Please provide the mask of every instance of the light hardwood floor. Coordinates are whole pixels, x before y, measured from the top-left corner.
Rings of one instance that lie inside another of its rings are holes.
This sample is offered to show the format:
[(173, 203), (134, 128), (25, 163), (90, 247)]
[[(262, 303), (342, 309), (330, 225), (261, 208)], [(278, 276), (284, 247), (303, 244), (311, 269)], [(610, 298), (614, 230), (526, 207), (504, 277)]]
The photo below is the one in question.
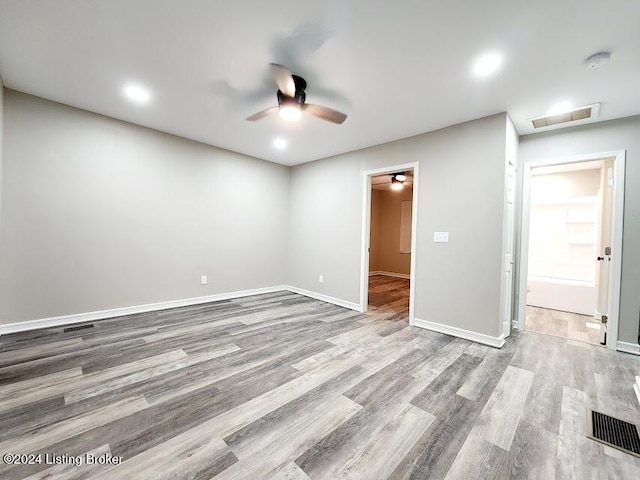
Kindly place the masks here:
[(593, 317), (572, 313), (530, 306), (527, 305), (526, 312), (525, 329), (536, 332), (588, 343), (595, 345), (600, 345), (600, 339), (599, 324)]
[(533, 479), (640, 478), (640, 460), (604, 447), (584, 437), (585, 407), (593, 407), (630, 421), (640, 422), (639, 408), (632, 389), (634, 375), (640, 373), (640, 358), (581, 343), (531, 332), (511, 335), (502, 351), (409, 326), (396, 312), (376, 310), (361, 314), (292, 293), (283, 292), (95, 322), (95, 328), (65, 333), (59, 328), (0, 337), (0, 453), (112, 454), (124, 458), (121, 465), (0, 465), (1, 479), (25, 478), (202, 479), (414, 479), (529, 478)]

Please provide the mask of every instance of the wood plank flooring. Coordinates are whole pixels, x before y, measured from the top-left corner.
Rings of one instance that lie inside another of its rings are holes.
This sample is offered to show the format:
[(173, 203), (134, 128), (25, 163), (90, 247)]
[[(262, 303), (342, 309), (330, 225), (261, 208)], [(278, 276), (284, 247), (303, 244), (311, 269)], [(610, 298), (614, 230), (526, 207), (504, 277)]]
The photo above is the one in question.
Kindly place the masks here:
[[(119, 465), (83, 463), (15, 465), (0, 461), (0, 478), (99, 479), (377, 479), (562, 478), (640, 478), (640, 460), (595, 443), (584, 435), (586, 406), (640, 424), (640, 409), (632, 389), (634, 375), (640, 374), (640, 357), (534, 332), (514, 333), (502, 351), (407, 325), (406, 293), (390, 287), (396, 279), (372, 278), (372, 301), (378, 303), (365, 315), (289, 292), (269, 294), (100, 321), (93, 328), (68, 332), (60, 328), (0, 336), (0, 454), (110, 455), (123, 458)], [(391, 306), (376, 299), (375, 288), (391, 299)]]
[(409, 309), (409, 279), (405, 279), (380, 275), (369, 276), (369, 307), (372, 311), (387, 312), (392, 311), (398, 313), (403, 313), (407, 314)]
[(599, 330), (600, 324), (594, 317), (567, 312), (560, 311), (530, 306), (526, 306), (526, 313), (525, 328), (528, 330), (569, 339), (571, 340), (589, 343), (595, 345), (600, 345), (600, 334)]

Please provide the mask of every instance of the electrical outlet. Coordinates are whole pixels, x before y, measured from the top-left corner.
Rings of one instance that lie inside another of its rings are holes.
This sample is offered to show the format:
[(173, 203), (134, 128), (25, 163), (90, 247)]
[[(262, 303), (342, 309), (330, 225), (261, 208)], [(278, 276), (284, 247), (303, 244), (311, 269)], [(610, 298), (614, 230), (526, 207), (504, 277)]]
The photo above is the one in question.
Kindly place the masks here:
[(207, 275), (202, 275), (201, 278), (201, 285), (206, 285), (208, 283), (208, 279)]
[(324, 279), (323, 280), (323, 275), (319, 275), (319, 283), (323, 283)]

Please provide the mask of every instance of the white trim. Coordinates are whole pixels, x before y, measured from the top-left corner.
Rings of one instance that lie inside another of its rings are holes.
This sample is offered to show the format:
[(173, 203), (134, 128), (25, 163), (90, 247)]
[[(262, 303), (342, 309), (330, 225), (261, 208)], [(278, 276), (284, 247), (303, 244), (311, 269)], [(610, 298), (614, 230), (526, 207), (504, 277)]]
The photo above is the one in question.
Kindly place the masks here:
[(393, 272), (381, 271), (374, 271), (369, 273), (369, 276), (383, 276), (399, 278), (406, 279), (410, 279), (410, 274), (397, 273)]
[(640, 344), (628, 343), (629, 342), (618, 341), (617, 344), (617, 350), (621, 352), (633, 354), (638, 355), (640, 355)]
[(360, 305), (355, 303), (318, 293), (287, 285), (269, 287), (204, 296), (135, 306), (118, 308), (39, 319), (0, 325), (0, 335), (76, 324), (129, 315), (195, 305), (276, 292), (287, 291), (319, 300), (353, 310), (360, 311)]
[(291, 286), (286, 286), (285, 289), (291, 292), (319, 300), (339, 306), (356, 311), (360, 311), (360, 305), (357, 303), (351, 302), (333, 297), (318, 293)]
[(624, 198), (624, 190), (626, 179), (626, 151), (619, 151), (616, 156), (614, 164), (614, 192), (615, 198), (614, 205), (612, 259), (612, 285), (607, 337), (607, 347), (612, 350), (617, 350), (619, 323), (619, 318), (621, 294), (622, 260), (623, 232)]
[(212, 295), (133, 306), (53, 317), (25, 321), (0, 325), (0, 335), (54, 327), (69, 325), (129, 315), (201, 304), (262, 294), (291, 290), (285, 285), (267, 287)]
[(626, 150), (621, 150), (546, 159), (528, 162), (523, 165), (523, 183), (521, 204), (520, 246), (518, 258), (519, 269), (518, 282), (518, 306), (517, 327), (520, 331), (525, 329), (526, 304), (529, 242), (529, 229), (531, 202), (531, 183), (532, 169), (541, 166), (557, 165), (602, 159), (615, 157), (614, 167), (615, 191), (613, 229), (612, 284), (612, 289), (607, 338), (607, 349), (616, 350), (618, 331), (621, 281), (622, 261), (622, 244)]
[(359, 312), (366, 312), (368, 304), (369, 257), (368, 252), (369, 246), (371, 203), (371, 176), (386, 174), (404, 170), (413, 169), (412, 216), (411, 260), (410, 271), (409, 314), (409, 324), (413, 325), (415, 306), (415, 286), (417, 243), (417, 225), (419, 181), (419, 161), (405, 164), (394, 165), (377, 169), (362, 171), (362, 202), (361, 225), (361, 249), (360, 300), (358, 308)]
[(504, 338), (506, 338), (506, 332), (509, 332), (510, 334), (512, 321), (510, 320), (506, 320), (503, 322), (503, 326), (502, 330)]
[(496, 348), (501, 348), (505, 345), (504, 333), (498, 337), (495, 337), (467, 330), (425, 320), (414, 318), (413, 322), (413, 326), (419, 327), (472, 341)]

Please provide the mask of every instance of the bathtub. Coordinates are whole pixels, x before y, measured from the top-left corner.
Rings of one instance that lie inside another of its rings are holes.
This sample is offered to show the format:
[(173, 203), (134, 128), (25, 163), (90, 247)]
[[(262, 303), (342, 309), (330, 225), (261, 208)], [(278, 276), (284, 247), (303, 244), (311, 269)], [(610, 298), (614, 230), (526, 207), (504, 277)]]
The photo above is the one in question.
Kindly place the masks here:
[(597, 286), (593, 282), (589, 282), (574, 280), (568, 280), (549, 277), (529, 276), (527, 284), (527, 305), (564, 311), (593, 316), (595, 315), (597, 306)]

